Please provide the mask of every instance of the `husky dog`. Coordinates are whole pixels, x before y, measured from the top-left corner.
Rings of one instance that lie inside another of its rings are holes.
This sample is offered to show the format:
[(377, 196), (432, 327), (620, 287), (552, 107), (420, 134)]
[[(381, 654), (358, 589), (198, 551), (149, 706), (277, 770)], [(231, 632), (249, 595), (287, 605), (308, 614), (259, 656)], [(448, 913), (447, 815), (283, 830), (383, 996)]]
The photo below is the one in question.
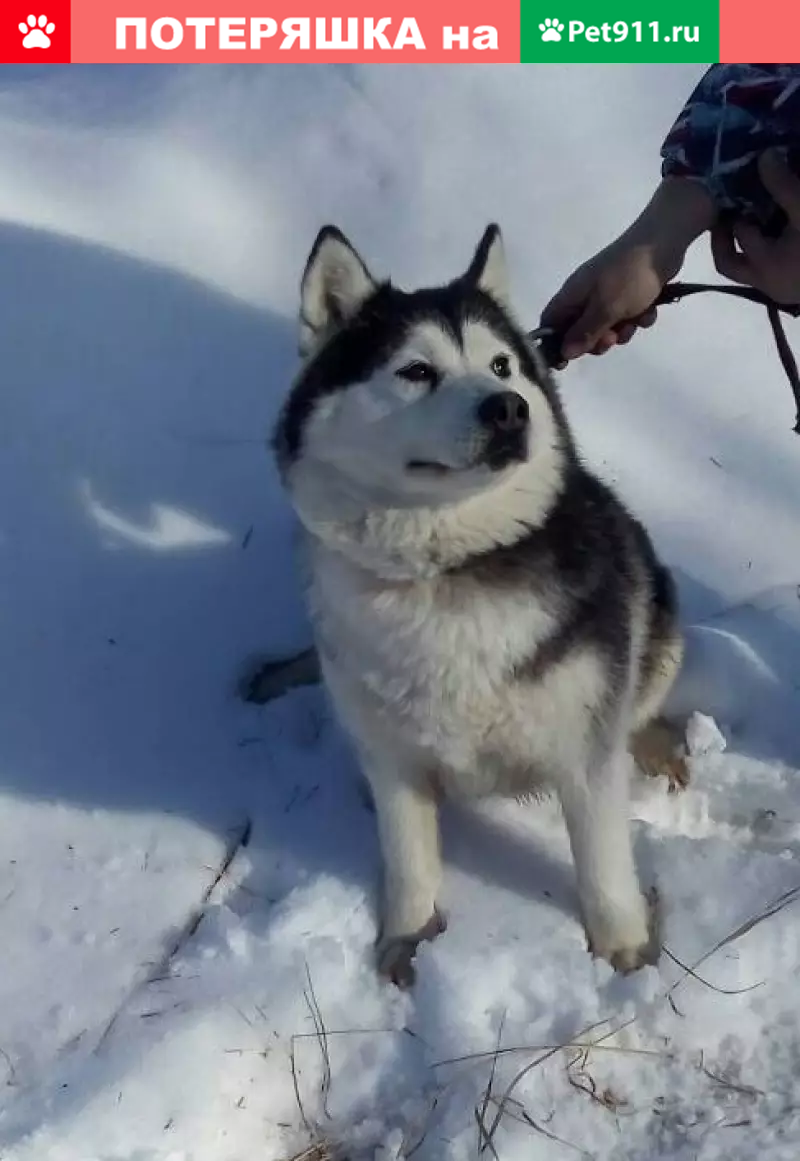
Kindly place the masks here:
[(568, 830), (589, 950), (623, 972), (635, 970), (658, 955), (649, 906), (637, 878), (629, 825), (629, 748), (656, 718), (680, 666), (683, 648), (672, 578), (657, 557), (646, 531), (609, 489), (581, 464), (551, 373), (513, 316), (501, 234), (493, 224), (486, 231), (465, 274), (442, 286), (405, 293), (387, 281), (377, 282), (341, 231), (327, 225), (314, 242), (302, 279), (299, 346), (303, 363), (277, 422), (272, 445), (281, 477), (301, 524), (309, 571), (309, 603), (322, 675), (341, 722), (352, 738), (372, 792), (384, 861), (384, 897), (377, 953), (379, 970), (398, 984), (411, 983), (417, 945), (445, 928), (436, 904), (441, 875), (437, 807), (441, 797), (558, 795)]

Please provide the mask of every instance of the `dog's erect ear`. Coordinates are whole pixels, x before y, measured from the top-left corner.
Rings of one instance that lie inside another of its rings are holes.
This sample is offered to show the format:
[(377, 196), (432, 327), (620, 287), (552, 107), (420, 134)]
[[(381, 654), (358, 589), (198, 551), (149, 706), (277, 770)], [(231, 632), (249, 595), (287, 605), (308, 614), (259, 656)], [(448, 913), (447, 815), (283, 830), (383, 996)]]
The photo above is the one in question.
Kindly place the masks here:
[(509, 282), (504, 248), (500, 229), (498, 225), (492, 223), (486, 230), (478, 246), (466, 275), (467, 280), (500, 302), (507, 302), (509, 297)]
[(376, 288), (375, 282), (363, 261), (346, 238), (335, 226), (325, 226), (317, 236), (306, 265), (301, 284), (299, 352), (305, 358), (334, 330), (354, 314)]

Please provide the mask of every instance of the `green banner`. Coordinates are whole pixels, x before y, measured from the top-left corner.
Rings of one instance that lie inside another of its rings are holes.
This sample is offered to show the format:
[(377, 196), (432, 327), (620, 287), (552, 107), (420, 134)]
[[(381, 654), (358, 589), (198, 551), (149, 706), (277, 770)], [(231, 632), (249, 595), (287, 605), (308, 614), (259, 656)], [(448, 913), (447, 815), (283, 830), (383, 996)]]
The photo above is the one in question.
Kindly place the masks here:
[(559, 2), (521, 0), (521, 61), (535, 63), (711, 63), (719, 60), (719, 0), (673, 0), (669, 3), (635, 0), (570, 0), (559, 9)]

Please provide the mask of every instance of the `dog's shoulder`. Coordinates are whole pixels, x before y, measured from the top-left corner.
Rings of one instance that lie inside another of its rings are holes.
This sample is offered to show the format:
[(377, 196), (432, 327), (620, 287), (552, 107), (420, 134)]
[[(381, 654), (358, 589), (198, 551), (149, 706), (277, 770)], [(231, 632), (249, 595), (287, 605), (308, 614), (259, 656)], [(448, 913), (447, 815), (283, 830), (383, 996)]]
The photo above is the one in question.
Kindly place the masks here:
[(465, 560), (451, 574), (480, 591), (482, 598), (519, 615), (522, 597), (546, 614), (547, 630), (530, 638), (531, 649), (514, 665), (514, 676), (527, 680), (540, 679), (576, 650), (586, 647), (597, 650), (615, 665), (623, 665), (633, 609), (656, 559), (645, 530), (606, 483), (576, 461), (564, 477), (564, 486), (546, 519), (540, 526), (520, 529), (520, 535), (513, 543), (490, 548)]
[(543, 522), (535, 526), (526, 525), (524, 519), (519, 521), (519, 535), (511, 543), (488, 546), (485, 550), (472, 554), (449, 571), (453, 576), (461, 576), (500, 590), (529, 584), (536, 578), (558, 577), (561, 583), (584, 583), (587, 577), (615, 563), (631, 545), (634, 519), (613, 491), (601, 480), (576, 460), (565, 473), (561, 489)]

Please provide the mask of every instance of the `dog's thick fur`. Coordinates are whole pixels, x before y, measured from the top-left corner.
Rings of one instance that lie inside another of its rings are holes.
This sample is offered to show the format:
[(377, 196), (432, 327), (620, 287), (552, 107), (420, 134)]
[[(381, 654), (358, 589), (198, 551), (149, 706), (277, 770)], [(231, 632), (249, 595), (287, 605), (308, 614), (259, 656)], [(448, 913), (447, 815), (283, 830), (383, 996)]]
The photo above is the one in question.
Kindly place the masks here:
[(682, 649), (673, 584), (643, 528), (609, 489), (581, 464), (552, 376), (512, 315), (500, 232), (488, 228), (466, 273), (445, 286), (408, 293), (374, 279), (351, 245), (333, 226), (320, 231), (306, 266), (301, 289), (300, 350), (304, 361), (277, 424), (273, 445), (282, 479), (301, 522), (308, 551), (310, 603), (323, 676), (338, 713), (356, 744), (377, 810), (385, 874), (379, 967), (398, 983), (410, 981), (416, 945), (443, 928), (436, 905), (440, 876), (437, 801), (441, 795), (523, 797), (553, 789), (561, 801), (574, 857), (582, 916), (591, 949), (622, 971), (634, 970), (653, 957), (649, 910), (637, 878), (629, 830), (627, 753), (633, 737), (655, 718), (681, 663)]

